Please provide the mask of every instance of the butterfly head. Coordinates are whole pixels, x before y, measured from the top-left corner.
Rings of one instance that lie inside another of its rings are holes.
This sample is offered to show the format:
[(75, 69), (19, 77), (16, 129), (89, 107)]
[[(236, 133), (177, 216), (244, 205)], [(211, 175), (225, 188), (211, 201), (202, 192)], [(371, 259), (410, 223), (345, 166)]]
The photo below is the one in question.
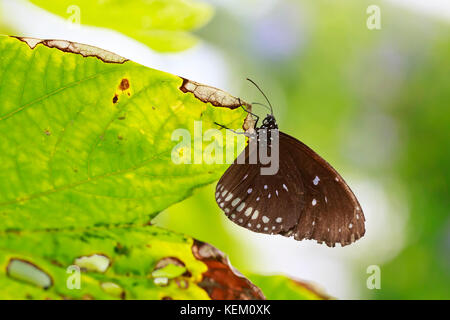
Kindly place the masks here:
[(270, 114), (266, 114), (268, 115), (265, 117), (261, 126), (261, 129), (278, 129), (278, 124), (277, 126), (276, 120), (274, 116)]

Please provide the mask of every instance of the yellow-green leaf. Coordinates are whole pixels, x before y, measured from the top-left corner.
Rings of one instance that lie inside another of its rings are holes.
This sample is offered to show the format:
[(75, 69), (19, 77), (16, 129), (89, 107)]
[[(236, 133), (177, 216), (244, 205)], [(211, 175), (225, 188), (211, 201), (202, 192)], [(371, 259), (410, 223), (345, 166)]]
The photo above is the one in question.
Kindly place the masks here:
[[(30, 0), (35, 4), (62, 17), (75, 21), (79, 18), (80, 23), (85, 25), (102, 27), (114, 29), (142, 42), (157, 51), (178, 51), (186, 49), (194, 45), (198, 39), (190, 32), (206, 24), (211, 18), (213, 14), (213, 8), (204, 2), (189, 0), (149, 0), (145, 1), (137, 0), (119, 1), (115, 0), (103, 1), (79, 0), (60, 0), (56, 1), (44, 0)], [(79, 17), (72, 16), (79, 15)]]
[(267, 275), (251, 274), (248, 275), (249, 279), (263, 291), (267, 299), (272, 300), (317, 300), (330, 299), (332, 298), (315, 285), (307, 282), (296, 280), (280, 275)]
[[(226, 259), (218, 250), (209, 245), (196, 241), (191, 238), (152, 226), (125, 226), (112, 228), (100, 227), (81, 230), (67, 230), (8, 232), (0, 232), (0, 299), (194, 299), (204, 299), (217, 298), (217, 290), (228, 295), (227, 298), (264, 299), (263, 293), (248, 280), (235, 272), (233, 268), (222, 263)], [(101, 256), (100, 265), (104, 265), (103, 260), (107, 261), (106, 268), (92, 268)], [(210, 260), (220, 264), (219, 270), (214, 270)], [(83, 260), (92, 259), (89, 264), (79, 262)], [(235, 288), (236, 282), (242, 285)], [(216, 282), (222, 284), (217, 287)]]
[(200, 85), (173, 75), (145, 67), (100, 49), (71, 42), (0, 37), (0, 204), (1, 230), (81, 228), (88, 226), (96, 226), (146, 222), (168, 206), (189, 196), (194, 188), (211, 183), (219, 178), (227, 164), (174, 164), (171, 158), (172, 149), (178, 142), (171, 139), (173, 130), (185, 128), (194, 138), (194, 121), (202, 121), (203, 131), (216, 127), (214, 121), (236, 128), (242, 127), (246, 113), (239, 107), (240, 101), (220, 90)]

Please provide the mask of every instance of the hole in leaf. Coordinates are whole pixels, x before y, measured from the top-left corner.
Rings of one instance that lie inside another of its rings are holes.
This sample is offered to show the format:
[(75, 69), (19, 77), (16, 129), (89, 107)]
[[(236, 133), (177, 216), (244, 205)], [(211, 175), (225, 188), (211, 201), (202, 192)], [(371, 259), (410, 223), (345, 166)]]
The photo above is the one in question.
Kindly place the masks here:
[(7, 275), (12, 278), (29, 283), (42, 288), (47, 289), (53, 285), (53, 281), (51, 277), (45, 272), (41, 269), (32, 263), (28, 261), (14, 258), (15, 259), (11, 259), (7, 267)]
[(107, 256), (99, 254), (94, 254), (89, 256), (85, 256), (75, 259), (75, 260), (74, 264), (87, 271), (90, 271), (103, 273), (106, 271), (110, 264), (110, 260)]

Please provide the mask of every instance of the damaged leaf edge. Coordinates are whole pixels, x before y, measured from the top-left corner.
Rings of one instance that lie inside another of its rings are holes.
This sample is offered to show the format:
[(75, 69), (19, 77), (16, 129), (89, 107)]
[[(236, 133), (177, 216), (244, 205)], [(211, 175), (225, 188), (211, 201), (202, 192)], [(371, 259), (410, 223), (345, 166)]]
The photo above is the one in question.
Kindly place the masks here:
[(114, 53), (97, 47), (85, 44), (65, 40), (45, 39), (41, 39), (28, 37), (10, 36), (11, 37), (19, 40), (27, 44), (31, 50), (35, 49), (37, 45), (41, 44), (50, 48), (55, 48), (61, 51), (71, 53), (82, 55), (84, 57), (95, 57), (102, 61), (106, 63), (113, 63), (122, 64), (129, 60)]
[[(252, 105), (249, 103), (222, 90), (212, 86), (206, 85), (181, 77), (182, 83), (179, 89), (184, 93), (192, 93), (194, 97), (201, 101), (205, 103), (209, 103), (216, 107), (223, 107), (228, 108), (233, 110), (242, 106), (245, 106), (245, 109), (250, 112), (252, 111)], [(242, 128), (247, 132), (252, 131), (254, 128), (255, 122), (249, 112), (244, 120)]]
[[(208, 268), (208, 270), (204, 272), (202, 276), (203, 278), (201, 282), (197, 283), (197, 285), (203, 288), (207, 292), (211, 299), (215, 298), (209, 294), (207, 287), (201, 285), (206, 275), (210, 269), (207, 262), (210, 261), (215, 261), (219, 262), (223, 265), (228, 268), (235, 277), (245, 282), (247, 287), (245, 291), (241, 292), (245, 297), (245, 299), (256, 300), (265, 300), (266, 298), (261, 289), (254, 284), (246, 277), (233, 266), (231, 264), (227, 255), (215, 247), (208, 243), (193, 239), (192, 248), (192, 252), (195, 258), (203, 262)], [(208, 280), (214, 280), (213, 278)]]

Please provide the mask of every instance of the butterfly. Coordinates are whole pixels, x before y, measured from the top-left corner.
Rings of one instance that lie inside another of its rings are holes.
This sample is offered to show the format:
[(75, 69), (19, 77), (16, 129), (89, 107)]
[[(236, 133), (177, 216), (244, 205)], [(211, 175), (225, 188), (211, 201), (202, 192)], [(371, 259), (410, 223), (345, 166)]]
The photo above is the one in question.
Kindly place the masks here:
[[(223, 175), (216, 186), (215, 198), (218, 205), (233, 222), (252, 231), (267, 234), (278, 234), (298, 240), (313, 239), (330, 247), (334, 247), (338, 242), (342, 246), (349, 245), (365, 235), (365, 218), (359, 202), (340, 174), (326, 161), (306, 145), (295, 138), (278, 130), (272, 106), (262, 90), (252, 80), (247, 79), (255, 85), (269, 103), (271, 114), (267, 114), (261, 126), (257, 127), (259, 117), (243, 107), (249, 114), (256, 117), (254, 133), (246, 135), (256, 143), (257, 148), (250, 148), (250, 143)], [(269, 175), (261, 174), (262, 163), (258, 151), (265, 142), (270, 153), (274, 149), (268, 132), (275, 132), (278, 136), (279, 161), (277, 174)], [(250, 160), (257, 158), (256, 164)], [(238, 161), (239, 157), (246, 161)]]

